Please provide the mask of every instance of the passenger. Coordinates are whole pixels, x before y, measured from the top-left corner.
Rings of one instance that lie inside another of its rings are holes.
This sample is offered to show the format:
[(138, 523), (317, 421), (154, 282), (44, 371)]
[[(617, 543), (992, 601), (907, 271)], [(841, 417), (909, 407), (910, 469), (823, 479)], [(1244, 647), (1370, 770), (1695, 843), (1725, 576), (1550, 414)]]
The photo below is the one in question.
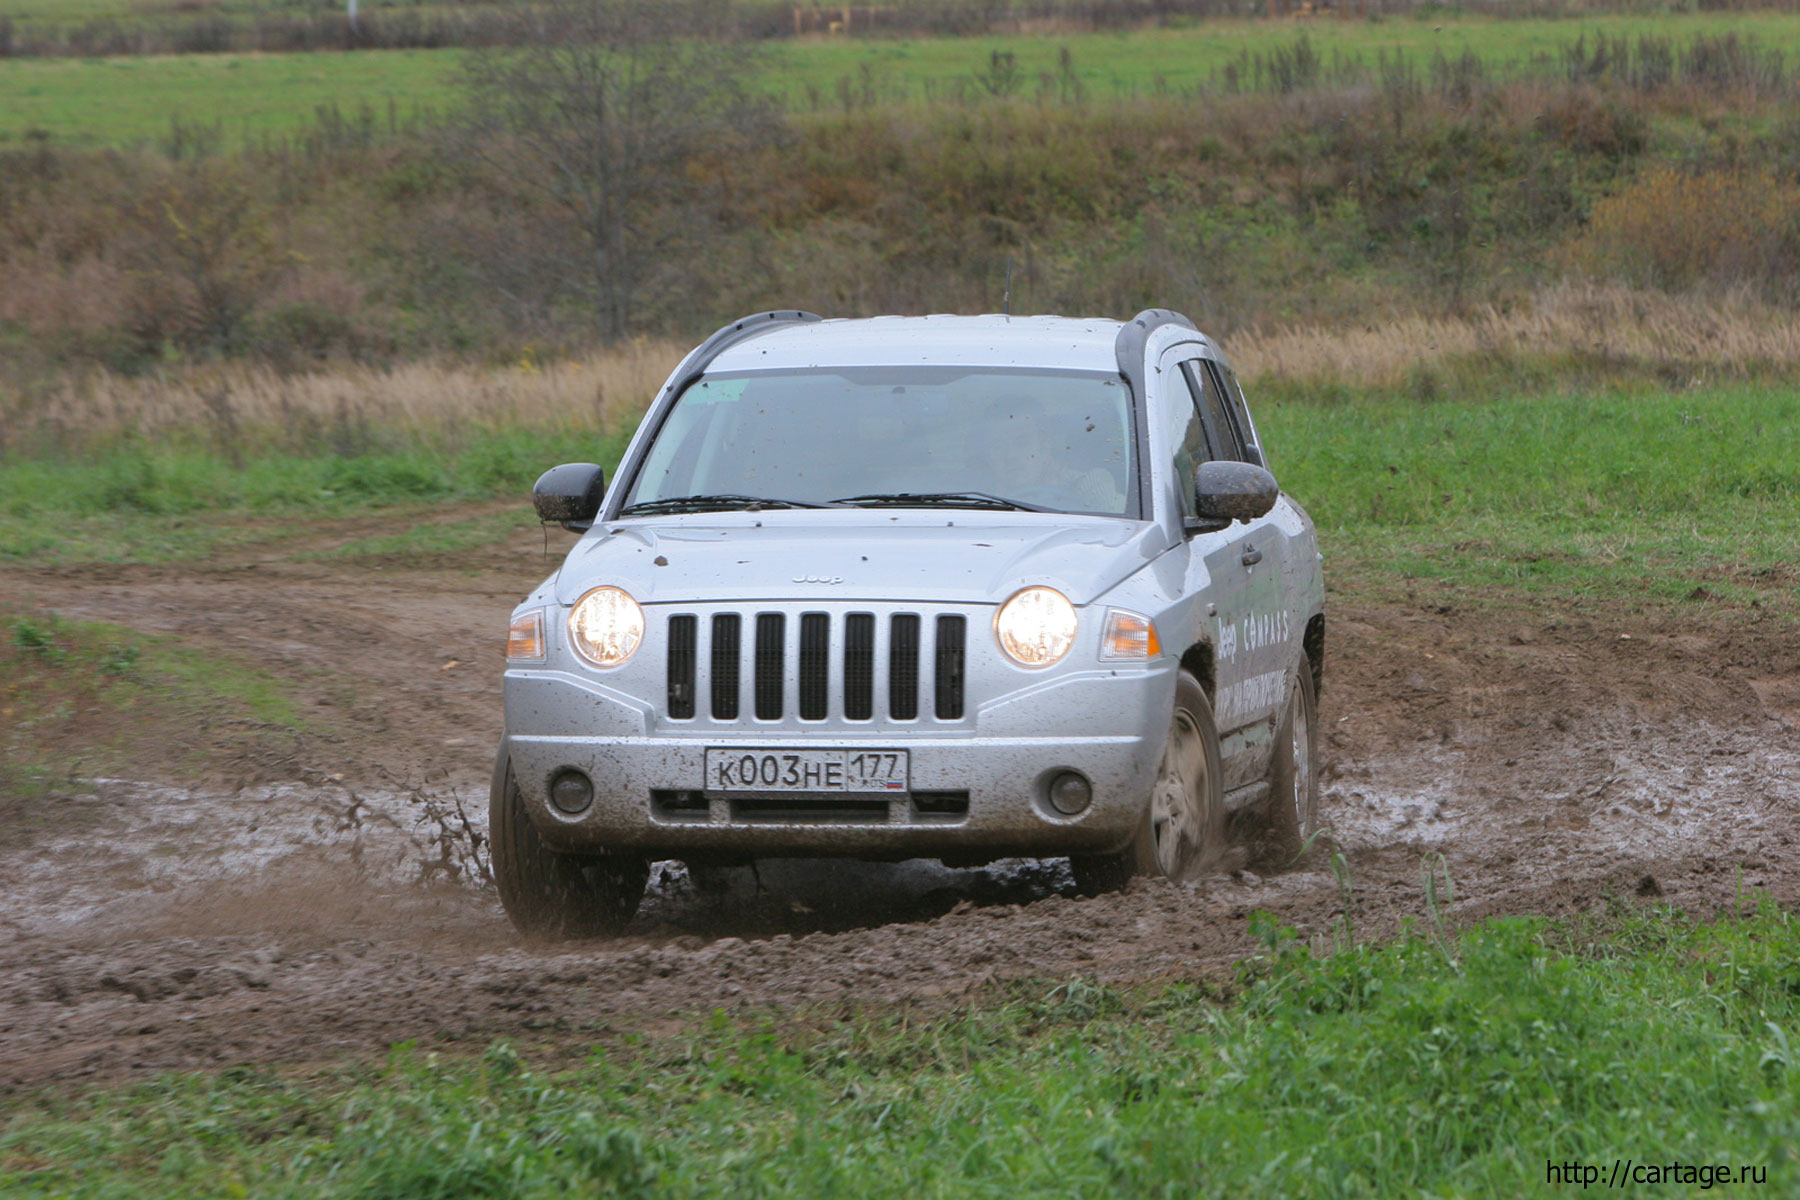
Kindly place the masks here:
[(998, 398), (995, 407), (1008, 415), (1000, 419), (988, 454), (996, 485), (982, 489), (1011, 499), (1069, 511), (1121, 514), (1126, 503), (1114, 472), (1094, 463), (1096, 455), (1109, 449), (1106, 437), (1084, 416), (1051, 413), (1043, 404), (1028, 398)]

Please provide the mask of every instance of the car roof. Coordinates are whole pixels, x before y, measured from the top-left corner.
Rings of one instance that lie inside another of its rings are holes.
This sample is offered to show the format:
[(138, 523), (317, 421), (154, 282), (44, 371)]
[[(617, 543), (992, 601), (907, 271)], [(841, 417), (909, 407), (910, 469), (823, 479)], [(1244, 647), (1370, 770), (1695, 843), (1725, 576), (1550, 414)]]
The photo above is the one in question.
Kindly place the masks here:
[(917, 364), (982, 367), (1031, 367), (1055, 370), (1117, 371), (1115, 342), (1122, 323), (1113, 319), (991, 315), (967, 316), (941, 314), (925, 316), (889, 316), (785, 323), (726, 347), (706, 368), (709, 373), (754, 370), (785, 370), (814, 367), (874, 367)]

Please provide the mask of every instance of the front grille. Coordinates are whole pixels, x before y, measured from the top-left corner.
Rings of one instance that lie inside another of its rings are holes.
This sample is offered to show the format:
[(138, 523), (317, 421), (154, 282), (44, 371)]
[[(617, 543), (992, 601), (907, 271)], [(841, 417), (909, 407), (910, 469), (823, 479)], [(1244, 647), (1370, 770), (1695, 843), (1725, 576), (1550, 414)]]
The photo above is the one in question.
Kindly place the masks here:
[(919, 613), (898, 613), (882, 619), (869, 612), (831, 613), (814, 611), (799, 614), (793, 621), (783, 612), (694, 614), (682, 612), (668, 617), (667, 717), (686, 721), (705, 714), (716, 721), (735, 722), (749, 715), (766, 723), (796, 717), (802, 721), (916, 721), (925, 713), (943, 722), (965, 718), (967, 618), (960, 614), (941, 614), (929, 622)]
[(743, 822), (816, 823), (828, 822), (883, 823), (889, 819), (890, 807), (887, 801), (879, 799), (840, 797), (780, 796), (732, 797), (729, 802), (731, 819)]

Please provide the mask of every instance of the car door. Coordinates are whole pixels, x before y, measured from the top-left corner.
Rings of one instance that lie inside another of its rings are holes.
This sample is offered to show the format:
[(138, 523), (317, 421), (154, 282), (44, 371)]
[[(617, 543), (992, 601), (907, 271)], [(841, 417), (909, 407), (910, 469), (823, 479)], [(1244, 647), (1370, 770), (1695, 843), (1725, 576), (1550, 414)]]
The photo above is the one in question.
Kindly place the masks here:
[[(1284, 567), (1289, 545), (1276, 512), (1251, 521), (1237, 521), (1225, 529), (1195, 535), (1190, 570), (1201, 566), (1210, 585), (1217, 688), (1213, 706), (1222, 741), (1224, 784), (1228, 791), (1263, 779), (1267, 773), (1277, 719), (1284, 703), (1291, 648), (1299, 643), (1284, 592)], [(1226, 389), (1212, 361), (1196, 355), (1179, 364), (1205, 434), (1208, 459), (1262, 463), (1262, 456), (1246, 411)]]

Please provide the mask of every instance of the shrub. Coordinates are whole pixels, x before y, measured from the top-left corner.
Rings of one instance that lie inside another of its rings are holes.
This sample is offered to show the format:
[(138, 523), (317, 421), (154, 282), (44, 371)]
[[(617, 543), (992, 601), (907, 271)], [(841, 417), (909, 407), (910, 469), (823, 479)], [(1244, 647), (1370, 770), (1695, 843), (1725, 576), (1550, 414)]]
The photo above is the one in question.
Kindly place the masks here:
[(1800, 186), (1765, 169), (1683, 171), (1670, 165), (1657, 165), (1596, 204), (1587, 226), (1572, 246), (1574, 264), (1589, 273), (1670, 291), (1699, 286), (1754, 289), (1782, 302), (1800, 298)]

